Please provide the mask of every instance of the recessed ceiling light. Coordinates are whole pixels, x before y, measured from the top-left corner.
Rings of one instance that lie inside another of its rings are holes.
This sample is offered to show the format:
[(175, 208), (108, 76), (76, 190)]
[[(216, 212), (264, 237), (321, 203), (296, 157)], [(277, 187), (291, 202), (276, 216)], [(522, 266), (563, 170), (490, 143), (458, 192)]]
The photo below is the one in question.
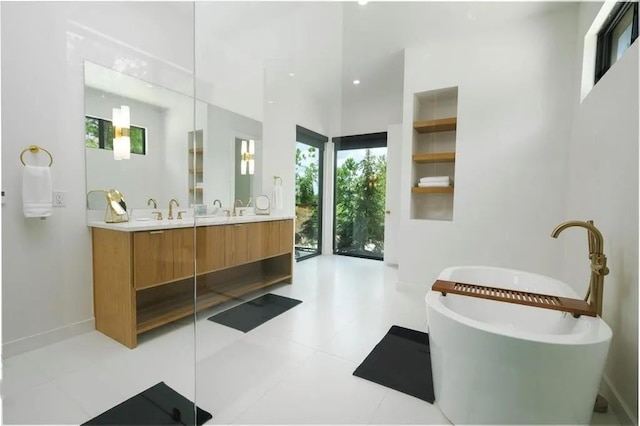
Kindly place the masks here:
[(353, 80), (353, 84), (356, 85), (360, 84), (360, 80)]
[(294, 77), (296, 75), (292, 72), (290, 72), (289, 75), (290, 77)]
[(358, 0), (358, 4), (361, 5), (366, 5), (368, 2), (368, 0)]
[(268, 100), (269, 105), (270, 104), (274, 104), (274, 101), (272, 100)]

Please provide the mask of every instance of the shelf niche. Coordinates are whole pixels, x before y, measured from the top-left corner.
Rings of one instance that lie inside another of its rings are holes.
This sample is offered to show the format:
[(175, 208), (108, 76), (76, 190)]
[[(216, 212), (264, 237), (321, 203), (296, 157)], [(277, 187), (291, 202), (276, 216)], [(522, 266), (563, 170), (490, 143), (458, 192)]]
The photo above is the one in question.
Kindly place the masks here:
[[(457, 127), (458, 87), (451, 87), (417, 93), (414, 96), (413, 134), (412, 139), (412, 160), (411, 219), (422, 220), (442, 220), (453, 221)], [(448, 176), (454, 181), (454, 187), (418, 187), (418, 183), (421, 178), (431, 176)]]

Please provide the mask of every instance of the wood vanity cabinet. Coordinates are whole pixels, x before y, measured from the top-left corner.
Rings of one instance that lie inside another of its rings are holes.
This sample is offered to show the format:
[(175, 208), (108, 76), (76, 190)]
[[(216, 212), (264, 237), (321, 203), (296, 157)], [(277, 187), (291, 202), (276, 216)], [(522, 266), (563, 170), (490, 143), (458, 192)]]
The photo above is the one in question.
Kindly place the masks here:
[[(196, 227), (194, 240), (194, 228), (185, 228), (130, 232), (92, 227), (94, 295), (95, 328), (132, 349), (137, 346), (137, 335), (191, 314), (196, 310), (201, 310), (274, 284), (292, 282), (293, 252), (293, 219)], [(194, 287), (197, 301), (194, 308)], [(194, 275), (194, 253), (196, 258)]]

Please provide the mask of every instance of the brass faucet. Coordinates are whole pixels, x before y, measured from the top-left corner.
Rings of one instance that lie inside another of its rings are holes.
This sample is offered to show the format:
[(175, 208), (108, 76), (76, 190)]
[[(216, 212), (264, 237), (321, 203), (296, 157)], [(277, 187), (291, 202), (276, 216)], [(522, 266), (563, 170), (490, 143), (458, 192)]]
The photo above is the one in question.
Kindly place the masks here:
[(238, 207), (238, 203), (240, 203), (240, 207), (243, 207), (244, 206), (242, 200), (238, 199), (236, 199), (234, 206), (234, 207)]
[(588, 230), (588, 235), (589, 257), (591, 260), (591, 275), (588, 290), (585, 299), (598, 315), (602, 317), (603, 291), (604, 276), (609, 273), (606, 256), (603, 253), (603, 237), (600, 231), (594, 225), (592, 220), (587, 221), (570, 221), (562, 223), (555, 228), (550, 236), (557, 238), (560, 233), (567, 228), (576, 226), (584, 228)]
[(150, 198), (147, 203), (148, 207), (149, 206), (152, 204), (153, 204), (153, 208), (156, 209), (157, 209), (157, 203), (155, 199), (154, 198)]
[(175, 203), (176, 207), (179, 207), (179, 204), (177, 200), (175, 199), (171, 199), (169, 203), (169, 209), (168, 216), (168, 220), (172, 220), (174, 219), (173, 216), (172, 204)]
[(214, 200), (213, 205), (215, 208), (216, 204), (217, 202), (218, 204), (220, 209), (222, 208), (222, 204), (220, 200), (219, 199), (215, 199), (217, 200)]

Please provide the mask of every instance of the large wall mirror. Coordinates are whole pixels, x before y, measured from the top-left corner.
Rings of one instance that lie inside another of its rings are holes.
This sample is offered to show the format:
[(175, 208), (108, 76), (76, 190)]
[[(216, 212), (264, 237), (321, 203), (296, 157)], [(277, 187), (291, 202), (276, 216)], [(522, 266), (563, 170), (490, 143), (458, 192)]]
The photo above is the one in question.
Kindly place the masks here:
[[(116, 189), (123, 194), (128, 209), (148, 209), (147, 201), (151, 198), (157, 199), (158, 209), (166, 209), (170, 199), (176, 198), (184, 208), (196, 204), (208, 205), (210, 211), (215, 200), (219, 200), (225, 209), (231, 208), (238, 198), (245, 205), (249, 199), (262, 192), (261, 172), (262, 166), (262, 124), (255, 120), (167, 89), (92, 63), (85, 62), (85, 138), (88, 208), (100, 209), (99, 200), (105, 197), (95, 190)], [(119, 117), (114, 116), (114, 108), (128, 113), (128, 119), (120, 118), (127, 125), (130, 143), (128, 159), (115, 159), (120, 155), (118, 149), (114, 150), (114, 122), (118, 124)]]

